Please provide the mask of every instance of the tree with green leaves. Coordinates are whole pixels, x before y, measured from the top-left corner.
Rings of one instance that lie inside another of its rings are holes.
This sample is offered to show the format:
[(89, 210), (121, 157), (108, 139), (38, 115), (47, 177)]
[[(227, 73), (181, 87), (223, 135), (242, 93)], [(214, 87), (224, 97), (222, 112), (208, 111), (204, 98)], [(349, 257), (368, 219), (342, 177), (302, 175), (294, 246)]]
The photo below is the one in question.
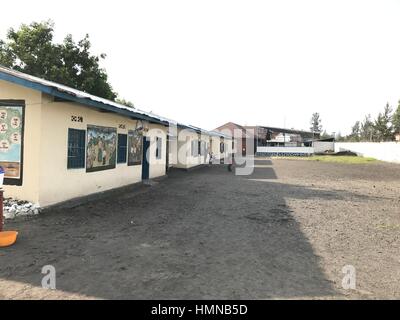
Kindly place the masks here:
[(400, 100), (398, 103), (398, 106), (392, 117), (392, 122), (394, 133), (400, 133)]
[(360, 140), (361, 126), (360, 121), (356, 121), (352, 128), (352, 132), (351, 133), (348, 137), (349, 142), (350, 141), (357, 142), (361, 141)]
[(126, 100), (122, 98), (123, 99), (119, 98), (116, 98), (115, 101), (120, 104), (130, 107), (134, 108), (134, 103), (128, 100)]
[(108, 99), (115, 100), (116, 95), (108, 81), (108, 77), (106, 71), (100, 67), (100, 61), (106, 57), (105, 53), (98, 56), (90, 54), (91, 45), (88, 34), (81, 41), (75, 42), (71, 35), (67, 35), (62, 43), (54, 43), (53, 39), (54, 33), (54, 23), (49, 21), (39, 23), (35, 22), (28, 25), (22, 24), (18, 30), (9, 29), (6, 41), (0, 40), (0, 64), (7, 67), (32, 75), (72, 87), (82, 91)]
[(324, 130), (321, 135), (320, 138), (323, 139), (327, 139), (332, 137), (332, 135), (328, 134), (326, 130)]
[(363, 122), (361, 124), (360, 133), (360, 137), (361, 141), (373, 141), (374, 136), (375, 132), (374, 124), (372, 120), (371, 121), (371, 116), (369, 113), (365, 118)]
[(335, 140), (338, 142), (343, 142), (345, 141), (345, 137), (342, 136), (340, 130), (335, 136)]
[(379, 113), (377, 118), (374, 123), (374, 127), (376, 135), (378, 141), (391, 141), (393, 138), (393, 129), (391, 121), (392, 121), (392, 109), (389, 104), (390, 103), (387, 103), (384, 109), (384, 111)]
[(319, 113), (315, 112), (317, 113), (313, 113), (310, 123), (311, 125), (310, 129), (313, 134), (315, 133), (319, 133), (318, 134), (322, 132), (322, 128), (321, 121)]

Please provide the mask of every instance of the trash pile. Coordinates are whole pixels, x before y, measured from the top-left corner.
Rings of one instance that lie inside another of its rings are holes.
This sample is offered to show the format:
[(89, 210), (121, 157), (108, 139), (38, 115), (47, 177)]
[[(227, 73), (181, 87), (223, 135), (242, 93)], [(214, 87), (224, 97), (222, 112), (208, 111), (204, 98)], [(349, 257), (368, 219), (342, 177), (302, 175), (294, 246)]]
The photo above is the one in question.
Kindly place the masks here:
[(27, 201), (14, 199), (10, 198), (5, 198), (3, 204), (3, 215), (5, 219), (12, 219), (18, 216), (36, 215), (40, 213), (40, 206), (36, 204)]

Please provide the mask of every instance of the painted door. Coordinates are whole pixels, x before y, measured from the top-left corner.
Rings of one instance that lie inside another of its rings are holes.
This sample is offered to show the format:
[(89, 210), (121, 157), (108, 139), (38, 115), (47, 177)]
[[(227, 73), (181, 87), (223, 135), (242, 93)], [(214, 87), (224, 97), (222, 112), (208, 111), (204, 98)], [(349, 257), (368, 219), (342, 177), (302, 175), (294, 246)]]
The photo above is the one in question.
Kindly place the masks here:
[(149, 162), (150, 154), (149, 150), (150, 146), (150, 142), (149, 138), (144, 136), (143, 139), (143, 153), (142, 172), (142, 180), (148, 180), (149, 178), (149, 169), (150, 165)]

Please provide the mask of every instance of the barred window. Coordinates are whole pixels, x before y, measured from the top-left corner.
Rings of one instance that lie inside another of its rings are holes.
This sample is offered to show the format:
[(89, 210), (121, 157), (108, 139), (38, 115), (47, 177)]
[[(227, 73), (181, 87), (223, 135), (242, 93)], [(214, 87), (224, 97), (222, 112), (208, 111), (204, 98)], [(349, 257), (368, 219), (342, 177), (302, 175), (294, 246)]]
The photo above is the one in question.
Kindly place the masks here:
[(68, 154), (67, 169), (85, 168), (85, 149), (86, 131), (84, 130), (73, 129), (69, 128), (68, 131)]
[(118, 134), (118, 146), (117, 163), (126, 163), (127, 159), (127, 135), (125, 134)]

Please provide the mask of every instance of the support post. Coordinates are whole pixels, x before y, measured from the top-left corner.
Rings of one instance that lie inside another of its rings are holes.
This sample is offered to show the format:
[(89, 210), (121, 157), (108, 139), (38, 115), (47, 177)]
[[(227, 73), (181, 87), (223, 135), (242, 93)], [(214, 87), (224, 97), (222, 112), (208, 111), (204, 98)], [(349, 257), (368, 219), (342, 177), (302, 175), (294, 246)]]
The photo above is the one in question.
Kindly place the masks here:
[(4, 219), (3, 214), (3, 195), (4, 191), (1, 187), (0, 189), (0, 232), (4, 231), (3, 230), (3, 223)]

